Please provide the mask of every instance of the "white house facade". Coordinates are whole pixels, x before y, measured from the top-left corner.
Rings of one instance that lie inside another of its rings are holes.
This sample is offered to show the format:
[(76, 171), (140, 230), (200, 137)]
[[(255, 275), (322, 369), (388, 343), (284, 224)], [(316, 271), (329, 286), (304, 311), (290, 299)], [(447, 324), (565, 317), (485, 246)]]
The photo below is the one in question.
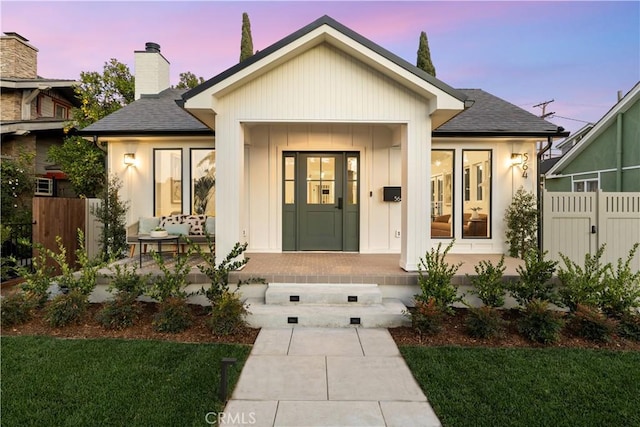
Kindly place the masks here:
[[(109, 170), (124, 179), (123, 196), (131, 202), (130, 223), (144, 216), (194, 213), (194, 176), (212, 175), (215, 183), (208, 214), (216, 217), (216, 248), (224, 255), (238, 242), (247, 242), (249, 252), (334, 251), (399, 254), (398, 264), (407, 271), (416, 271), (420, 258), (432, 247), (455, 240), (453, 253), (505, 253), (503, 215), (518, 187), (537, 191), (537, 144), (563, 134), (561, 129), (483, 91), (453, 89), (326, 16), (182, 95), (179, 129), (167, 130), (169, 119), (141, 133), (132, 128), (152, 108), (140, 107), (146, 113), (135, 116), (134, 106), (177, 96), (161, 83), (154, 97), (144, 97), (119, 112), (124, 124), (108, 117), (83, 131), (109, 141)], [(135, 154), (135, 167), (125, 166), (122, 160), (125, 153)], [(206, 172), (196, 171), (207, 163)]]

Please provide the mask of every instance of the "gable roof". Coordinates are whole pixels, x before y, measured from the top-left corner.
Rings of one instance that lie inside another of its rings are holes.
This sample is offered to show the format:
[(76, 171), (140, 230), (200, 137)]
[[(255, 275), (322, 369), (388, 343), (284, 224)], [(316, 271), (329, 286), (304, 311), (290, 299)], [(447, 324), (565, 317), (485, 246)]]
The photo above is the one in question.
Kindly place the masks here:
[(185, 90), (169, 88), (156, 95), (144, 95), (139, 99), (79, 131), (80, 135), (163, 135), (170, 134), (193, 135), (213, 135), (213, 131), (191, 115), (177, 104)]
[(632, 105), (640, 100), (640, 80), (626, 95), (603, 116), (588, 133), (561, 158), (546, 174), (547, 178), (552, 178), (559, 173), (574, 159), (581, 153), (608, 128), (614, 123), (618, 114), (626, 112)]
[(502, 99), (480, 89), (458, 89), (467, 96), (467, 100), (473, 102), (472, 106), (466, 109), (433, 131), (433, 136), (444, 137), (477, 136), (508, 136), (531, 137), (554, 136), (566, 136), (570, 133), (564, 131), (564, 129)]
[(465, 95), (445, 83), (413, 65), (396, 55), (378, 45), (340, 23), (327, 15), (325, 15), (320, 18), (268, 47), (256, 53), (249, 58), (228, 69), (185, 93), (182, 98), (185, 102), (188, 100), (254, 64), (324, 25), (331, 27), (339, 32), (363, 46), (378, 54), (416, 76), (457, 99), (461, 101), (465, 101)]

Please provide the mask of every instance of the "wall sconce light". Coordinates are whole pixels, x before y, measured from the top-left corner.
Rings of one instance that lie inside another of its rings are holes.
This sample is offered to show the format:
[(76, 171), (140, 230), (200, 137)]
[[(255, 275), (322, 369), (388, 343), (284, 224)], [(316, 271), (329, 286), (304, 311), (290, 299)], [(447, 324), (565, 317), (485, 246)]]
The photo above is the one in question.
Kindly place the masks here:
[(135, 153), (125, 153), (124, 156), (124, 164), (127, 166), (135, 165)]
[(523, 160), (523, 155), (519, 153), (512, 153), (511, 156), (511, 165), (514, 166), (522, 164)]

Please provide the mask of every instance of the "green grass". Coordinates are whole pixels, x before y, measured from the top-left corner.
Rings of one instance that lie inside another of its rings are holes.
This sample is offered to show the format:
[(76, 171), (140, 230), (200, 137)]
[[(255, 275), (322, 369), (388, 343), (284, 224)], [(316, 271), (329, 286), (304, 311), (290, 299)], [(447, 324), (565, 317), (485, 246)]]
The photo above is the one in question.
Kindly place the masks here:
[(222, 344), (186, 344), (156, 341), (94, 340), (65, 340), (46, 337), (1, 337), (1, 409), (3, 426), (65, 426), (116, 425), (120, 426), (205, 425), (206, 412), (222, 410), (222, 404), (218, 399), (220, 360), (225, 356), (239, 359), (230, 372), (230, 390), (232, 390), (250, 350), (248, 346)]
[(518, 349), (432, 348), (401, 346), (401, 352), (443, 425), (452, 427), (467, 426), (632, 426), (640, 426), (640, 352), (619, 352), (571, 349)]

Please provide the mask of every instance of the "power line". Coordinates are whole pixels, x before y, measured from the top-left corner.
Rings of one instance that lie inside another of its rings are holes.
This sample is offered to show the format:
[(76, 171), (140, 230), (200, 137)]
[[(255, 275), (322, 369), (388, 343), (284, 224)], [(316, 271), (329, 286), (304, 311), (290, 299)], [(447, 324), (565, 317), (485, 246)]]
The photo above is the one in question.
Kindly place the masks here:
[(560, 118), (563, 119), (575, 121), (584, 123), (589, 124), (593, 124), (592, 122), (576, 119), (562, 116), (556, 115), (554, 113), (554, 117)]
[(532, 107), (534, 108), (541, 107), (542, 109), (542, 113), (540, 117), (541, 118), (546, 118), (556, 113), (554, 112), (546, 113), (546, 109), (547, 105), (555, 101), (554, 100), (554, 99), (551, 100), (542, 102), (537, 104)]

